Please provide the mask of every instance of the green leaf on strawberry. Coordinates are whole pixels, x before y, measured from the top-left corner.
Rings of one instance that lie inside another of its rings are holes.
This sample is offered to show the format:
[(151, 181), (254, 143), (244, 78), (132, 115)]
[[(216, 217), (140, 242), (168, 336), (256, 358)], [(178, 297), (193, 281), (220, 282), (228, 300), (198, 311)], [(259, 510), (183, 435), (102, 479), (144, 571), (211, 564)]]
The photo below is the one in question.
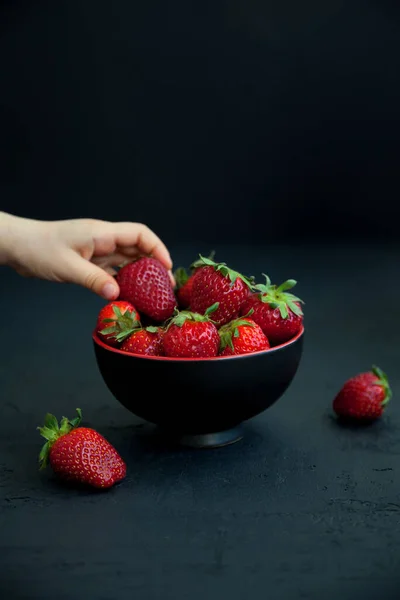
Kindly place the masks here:
[(293, 279), (289, 279), (278, 286), (272, 284), (270, 279), (267, 275), (262, 273), (266, 280), (265, 284), (258, 284), (253, 286), (255, 291), (258, 292), (259, 298), (262, 302), (267, 303), (273, 309), (278, 308), (283, 319), (289, 318), (289, 309), (297, 316), (301, 317), (303, 314), (301, 307), (299, 305), (300, 303), (304, 304), (303, 300), (291, 293), (286, 292), (297, 285), (297, 281)]
[(81, 408), (76, 408), (77, 415), (74, 419), (70, 420), (65, 417), (62, 417), (60, 425), (54, 415), (47, 413), (44, 420), (44, 426), (40, 427), (37, 427), (42, 437), (46, 438), (46, 442), (41, 449), (39, 456), (40, 469), (44, 469), (48, 463), (49, 453), (52, 446), (57, 439), (73, 430), (74, 428), (78, 427), (81, 422), (82, 416)]
[(237, 279), (241, 279), (250, 289), (253, 289), (254, 281), (254, 277), (247, 277), (240, 273), (228, 267), (226, 263), (215, 263), (212, 259), (203, 257), (200, 253), (199, 260), (195, 262), (198, 267), (203, 266), (212, 266), (216, 271), (221, 273), (224, 277), (228, 277), (232, 285), (234, 284)]
[(389, 402), (392, 396), (392, 391), (389, 382), (388, 377), (377, 365), (373, 365), (371, 370), (378, 380), (377, 384), (383, 388), (385, 395), (385, 397), (381, 404), (384, 406)]

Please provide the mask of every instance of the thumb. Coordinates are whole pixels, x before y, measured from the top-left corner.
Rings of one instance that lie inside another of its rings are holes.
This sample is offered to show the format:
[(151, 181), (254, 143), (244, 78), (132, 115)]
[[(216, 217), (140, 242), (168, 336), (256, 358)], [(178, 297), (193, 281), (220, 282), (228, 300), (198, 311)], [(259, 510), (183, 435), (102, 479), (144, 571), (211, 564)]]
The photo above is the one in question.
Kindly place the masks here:
[(68, 281), (86, 288), (103, 298), (107, 300), (113, 300), (117, 298), (119, 294), (119, 287), (115, 279), (101, 268), (95, 265), (89, 261), (78, 255), (74, 254), (73, 259), (69, 265)]

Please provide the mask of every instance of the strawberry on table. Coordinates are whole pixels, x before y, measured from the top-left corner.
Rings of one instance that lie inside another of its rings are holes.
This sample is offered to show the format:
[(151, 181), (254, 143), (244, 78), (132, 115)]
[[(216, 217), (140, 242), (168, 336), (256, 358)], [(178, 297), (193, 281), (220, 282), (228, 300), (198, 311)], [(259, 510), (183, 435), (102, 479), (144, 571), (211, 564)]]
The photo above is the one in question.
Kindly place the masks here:
[(130, 302), (124, 301), (112, 301), (105, 305), (100, 311), (97, 317), (96, 326), (96, 331), (100, 338), (109, 345), (115, 347), (137, 327), (140, 326), (140, 317), (134, 306)]
[(114, 447), (99, 433), (91, 428), (80, 426), (82, 414), (80, 409), (76, 409), (78, 416), (71, 420), (63, 417), (59, 425), (57, 418), (50, 414), (46, 414), (44, 426), (37, 428), (46, 441), (39, 455), (40, 468), (44, 469), (49, 463), (54, 473), (64, 480), (103, 489), (111, 487), (125, 478), (126, 474), (126, 464)]
[(200, 255), (200, 260), (197, 261), (198, 267), (193, 279), (190, 310), (202, 314), (204, 314), (208, 307), (216, 303), (220, 305), (213, 315), (213, 320), (218, 327), (239, 316), (240, 309), (252, 289), (252, 279), (246, 277), (238, 272), (231, 269), (224, 263), (215, 263), (212, 259), (205, 258)]
[(279, 345), (293, 338), (300, 330), (302, 326), (304, 317), (301, 307), (302, 300), (288, 291), (298, 283), (294, 280), (290, 279), (278, 286), (271, 284), (271, 280), (267, 275), (263, 274), (266, 280), (266, 284), (260, 284), (254, 285), (254, 290), (245, 301), (241, 307), (240, 314), (245, 316), (250, 310), (254, 310), (251, 316), (255, 322), (259, 324), (272, 346)]
[(223, 356), (236, 355), (250, 353), (269, 349), (270, 345), (268, 339), (258, 324), (249, 317), (241, 317), (230, 322), (220, 327), (219, 332), (221, 342), (219, 354)]
[(213, 357), (217, 356), (219, 348), (220, 340), (218, 329), (210, 317), (211, 313), (218, 309), (218, 303), (217, 302), (205, 311), (205, 315), (189, 311), (178, 311), (168, 324), (163, 337), (164, 354), (169, 357), (186, 358), (198, 358)]
[(147, 326), (149, 327), (140, 328), (134, 331), (121, 345), (120, 350), (134, 354), (142, 354), (155, 356), (159, 356), (163, 355), (163, 340), (164, 330), (162, 327), (154, 326)]
[(378, 366), (373, 366), (370, 371), (358, 374), (347, 380), (337, 394), (333, 401), (333, 409), (337, 416), (343, 418), (358, 421), (372, 421), (382, 416), (385, 409), (392, 396), (390, 385), (386, 374)]
[(125, 300), (132, 303), (137, 309), (140, 315), (145, 315), (155, 322), (160, 323), (172, 316), (177, 305), (177, 301), (168, 271), (164, 265), (157, 259), (150, 257), (140, 257), (140, 258), (122, 267), (118, 272), (116, 276), (116, 280), (120, 288), (119, 300)]

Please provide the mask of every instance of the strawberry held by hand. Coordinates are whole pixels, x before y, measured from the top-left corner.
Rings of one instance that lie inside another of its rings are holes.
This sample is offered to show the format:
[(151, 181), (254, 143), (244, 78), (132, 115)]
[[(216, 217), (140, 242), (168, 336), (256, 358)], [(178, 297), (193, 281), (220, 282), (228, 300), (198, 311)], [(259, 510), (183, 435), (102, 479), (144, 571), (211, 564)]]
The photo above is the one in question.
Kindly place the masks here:
[(128, 353), (149, 355), (154, 356), (159, 356), (163, 355), (163, 339), (164, 331), (161, 327), (153, 326), (149, 326), (144, 328), (140, 328), (134, 331), (121, 345), (120, 350)]
[(205, 258), (200, 255), (200, 260), (196, 263), (200, 266), (196, 271), (193, 280), (191, 296), (191, 310), (197, 313), (204, 314), (208, 307), (216, 303), (220, 304), (212, 318), (218, 327), (226, 323), (239, 316), (239, 310), (248, 296), (252, 286), (252, 280), (231, 269), (224, 263), (216, 263), (212, 260)]
[(264, 274), (266, 280), (266, 284), (259, 284), (254, 286), (255, 291), (248, 298), (241, 307), (240, 314), (244, 315), (253, 310), (251, 317), (255, 322), (259, 324), (272, 346), (281, 344), (291, 339), (300, 331), (303, 321), (303, 313), (300, 305), (303, 301), (287, 291), (293, 288), (298, 283), (294, 280), (287, 280), (279, 286), (272, 285), (268, 276)]
[(197, 358), (214, 357), (218, 354), (220, 339), (217, 327), (211, 319), (209, 315), (219, 307), (217, 303), (205, 311), (204, 315), (188, 311), (178, 311), (168, 324), (163, 337), (164, 354), (169, 357), (186, 358)]
[(135, 308), (130, 302), (124, 301), (112, 301), (104, 306), (100, 311), (97, 318), (96, 327), (96, 331), (100, 338), (110, 346), (117, 347), (123, 339), (125, 339), (136, 327), (140, 326), (140, 318)]
[(81, 418), (81, 410), (77, 409), (78, 416), (71, 421), (63, 417), (59, 426), (57, 419), (51, 414), (46, 414), (44, 426), (38, 428), (42, 436), (47, 440), (42, 449), (39, 456), (40, 468), (45, 468), (49, 462), (55, 474), (65, 480), (91, 486), (97, 488), (109, 488), (126, 477), (126, 464), (116, 450), (103, 436), (93, 429), (80, 426)]
[(118, 272), (116, 276), (116, 280), (120, 288), (120, 292), (119, 299), (131, 302), (137, 309), (141, 315), (145, 315), (155, 322), (161, 322), (171, 317), (177, 305), (177, 301), (174, 292), (172, 283), (167, 268), (158, 260), (151, 257), (140, 257), (140, 258), (122, 267)]
[(372, 421), (381, 417), (392, 394), (388, 379), (385, 373), (374, 365), (370, 371), (359, 374), (346, 381), (334, 399), (333, 404), (333, 410), (339, 417), (359, 421)]
[(261, 328), (257, 323), (249, 317), (243, 317), (232, 321), (224, 325), (219, 329), (219, 333), (221, 341), (220, 346), (220, 355), (224, 356), (235, 355), (250, 353), (269, 349), (270, 345), (268, 340)]

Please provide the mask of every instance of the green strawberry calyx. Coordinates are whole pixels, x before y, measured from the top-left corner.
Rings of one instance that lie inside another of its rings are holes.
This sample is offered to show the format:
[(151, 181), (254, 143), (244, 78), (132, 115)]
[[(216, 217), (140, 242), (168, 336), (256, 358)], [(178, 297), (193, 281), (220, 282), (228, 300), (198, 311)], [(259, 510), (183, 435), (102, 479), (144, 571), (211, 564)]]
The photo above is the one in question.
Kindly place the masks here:
[(225, 347), (228, 346), (234, 351), (233, 338), (238, 338), (240, 335), (239, 327), (254, 327), (255, 325), (254, 321), (247, 319), (255, 311), (251, 308), (246, 315), (233, 320), (224, 325), (219, 329), (220, 342), (220, 351), (224, 350)]
[(123, 314), (118, 306), (113, 306), (113, 311), (116, 318), (106, 318), (102, 320), (104, 324), (110, 323), (112, 324), (100, 331), (101, 334), (109, 336), (119, 342), (121, 342), (134, 332), (136, 329), (140, 327), (140, 321), (136, 312), (137, 311), (126, 310)]
[(375, 365), (373, 365), (371, 369), (372, 373), (377, 377), (378, 382), (377, 380), (376, 384), (382, 387), (384, 391), (385, 395), (384, 399), (381, 404), (384, 406), (389, 402), (392, 396), (392, 391), (387, 376), (380, 368)]
[[(195, 261), (191, 263), (190, 268), (191, 272), (193, 272), (198, 268), (199, 268), (206, 265), (204, 265), (204, 260), (203, 256), (199, 253), (199, 258), (195, 260)], [(211, 250), (206, 260), (208, 260), (213, 261), (215, 256), (215, 251)]]
[(176, 284), (176, 289), (178, 290), (182, 288), (187, 282), (188, 281), (190, 276), (186, 269), (183, 267), (178, 267), (174, 272), (174, 276)]
[(173, 315), (167, 324), (166, 329), (169, 329), (172, 324), (176, 325), (181, 328), (186, 321), (199, 322), (208, 322), (215, 323), (210, 317), (211, 314), (217, 310), (219, 306), (219, 302), (216, 302), (208, 308), (203, 314), (186, 310), (182, 310), (176, 309)]
[(212, 259), (203, 257), (200, 253), (198, 260), (194, 263), (197, 267), (206, 266), (211, 266), (218, 272), (223, 276), (229, 278), (232, 286), (233, 286), (237, 279), (241, 279), (250, 289), (253, 289), (254, 283), (254, 277), (247, 277), (240, 273), (228, 267), (226, 263), (215, 263)]
[(297, 284), (297, 281), (292, 279), (288, 279), (278, 286), (272, 284), (270, 279), (267, 275), (262, 273), (266, 280), (266, 284), (258, 284), (253, 287), (259, 293), (258, 296), (261, 301), (268, 304), (273, 309), (278, 308), (283, 319), (289, 318), (289, 308), (296, 316), (301, 317), (303, 316), (303, 312), (299, 304), (300, 303), (304, 304), (303, 300), (292, 294), (287, 292)]
[(77, 415), (78, 416), (71, 420), (65, 417), (62, 418), (59, 424), (55, 416), (49, 413), (46, 414), (44, 421), (44, 425), (41, 427), (37, 427), (42, 437), (47, 439), (40, 452), (39, 457), (40, 470), (47, 467), (50, 450), (54, 443), (61, 437), (67, 434), (80, 425), (82, 417), (82, 412), (80, 408), (76, 408)]

